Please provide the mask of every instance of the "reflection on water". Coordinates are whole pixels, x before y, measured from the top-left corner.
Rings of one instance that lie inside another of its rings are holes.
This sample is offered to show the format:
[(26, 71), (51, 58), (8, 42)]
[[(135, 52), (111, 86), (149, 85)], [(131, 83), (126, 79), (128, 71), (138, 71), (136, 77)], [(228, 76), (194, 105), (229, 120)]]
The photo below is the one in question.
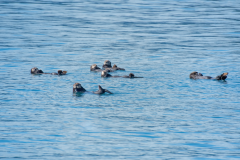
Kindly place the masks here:
[[(239, 22), (240, 3), (232, 0), (226, 1), (197, 1), (191, 0), (163, 2), (154, 0), (150, 1), (91, 1), (6, 1), (0, 1), (1, 8), (0, 13), (1, 20), (0, 27), (0, 66), (1, 70), (0, 87), (0, 118), (0, 158), (11, 159), (17, 158), (36, 159), (156, 159), (239, 159), (239, 99), (240, 95), (239, 84), (239, 46), (240, 40)], [(100, 73), (91, 73), (88, 68), (93, 64), (101, 66), (106, 59), (127, 71), (115, 71), (112, 75), (127, 75), (131, 73), (143, 78), (136, 79), (116, 78), (101, 78)], [(89, 91), (96, 91), (99, 84), (115, 94), (98, 95), (90, 93), (78, 94), (72, 93), (72, 85), (77, 82)], [(229, 73), (227, 81), (205, 80), (195, 80), (189, 79), (189, 74), (194, 71), (200, 71), (203, 75), (215, 77), (225, 72)], [(33, 67), (37, 67), (48, 73), (55, 72), (60, 69), (68, 71), (66, 76), (46, 75), (31, 75), (29, 70)]]

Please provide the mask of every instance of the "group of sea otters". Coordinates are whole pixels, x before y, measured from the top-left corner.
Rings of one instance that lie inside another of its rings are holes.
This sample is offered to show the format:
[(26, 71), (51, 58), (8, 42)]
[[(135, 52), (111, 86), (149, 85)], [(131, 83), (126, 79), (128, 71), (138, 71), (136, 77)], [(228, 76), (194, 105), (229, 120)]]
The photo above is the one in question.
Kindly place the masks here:
[[(110, 60), (106, 60), (103, 65), (101, 70), (96, 64), (91, 65), (90, 70), (90, 71), (97, 72), (101, 72), (101, 77), (105, 77), (104, 78), (108, 77), (112, 77), (119, 78), (117, 77), (128, 78), (144, 78), (142, 77), (137, 77), (132, 73), (128, 74), (130, 75), (118, 76), (113, 76), (108, 72), (114, 72), (118, 70), (121, 70), (126, 71), (124, 70), (126, 69), (117, 67), (118, 66), (114, 64), (112, 67)], [(215, 77), (205, 76), (202, 75), (202, 74), (195, 71), (190, 74), (190, 79), (210, 79), (221, 80), (225, 80), (227, 77), (228, 73), (224, 73)], [(42, 74), (61, 75), (66, 75), (67, 71), (58, 70), (58, 72), (56, 73), (45, 73), (41, 70), (40, 70), (36, 67), (35, 67), (31, 69), (31, 74)], [(82, 87), (80, 83), (75, 83), (73, 86), (73, 93), (81, 93), (88, 92), (87, 90)], [(113, 93), (106, 89), (103, 89), (99, 84), (99, 90), (91, 93), (98, 94), (103, 94), (106, 92), (110, 94), (112, 94)]]

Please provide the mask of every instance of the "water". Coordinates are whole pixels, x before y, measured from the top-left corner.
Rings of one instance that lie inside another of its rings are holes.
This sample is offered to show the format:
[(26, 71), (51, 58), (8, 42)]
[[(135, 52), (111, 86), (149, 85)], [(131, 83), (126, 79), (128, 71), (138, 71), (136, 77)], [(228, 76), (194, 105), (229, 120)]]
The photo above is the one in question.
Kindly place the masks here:
[[(109, 1), (79, 1), (75, 0), (67, 1), (54, 0), (48, 1), (27, 1), (1, 0), (0, 5), (0, 70), (1, 74), (0, 83), (0, 159), (195, 159), (240, 159), (239, 117), (240, 95), (239, 83), (240, 35), (240, 1), (230, 0), (205, 0), (201, 1), (191, 0), (174, 0), (167, 2), (153, 0), (147, 1), (141, 0), (129, 1), (125, 0)], [(89, 73), (90, 66), (95, 63), (101, 66), (106, 59), (127, 70), (115, 72), (111, 75), (126, 75), (131, 72), (138, 76), (143, 76), (143, 79), (101, 78), (99, 73)], [(96, 91), (100, 85), (114, 93), (114, 95), (72, 94), (72, 85), (77, 82), (81, 83), (83, 87), (89, 91)], [(226, 82), (210, 80), (189, 80), (189, 74), (194, 71), (198, 71), (205, 75), (216, 76), (225, 72), (230, 72)], [(55, 72), (60, 69), (69, 71), (67, 76), (41, 75), (31, 75), (29, 70), (34, 66), (46, 72)]]

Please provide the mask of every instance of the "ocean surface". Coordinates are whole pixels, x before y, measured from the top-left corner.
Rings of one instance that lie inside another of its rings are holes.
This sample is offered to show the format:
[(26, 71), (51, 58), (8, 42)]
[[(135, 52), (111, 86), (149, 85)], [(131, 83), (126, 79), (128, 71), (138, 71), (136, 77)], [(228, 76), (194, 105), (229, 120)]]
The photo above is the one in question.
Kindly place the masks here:
[[(240, 0), (172, 0), (168, 1), (154, 0), (88, 0), (0, 0), (0, 11), (0, 159), (96, 159), (100, 160), (113, 159), (139, 159), (143, 160), (158, 159), (177, 159), (208, 160), (240, 159)], [(97, 64), (100, 68), (106, 59), (127, 71), (115, 71), (112, 75), (127, 75), (131, 73), (145, 78), (134, 79), (118, 78), (101, 78), (100, 73), (90, 73), (90, 65)], [(89, 93), (79, 94), (72, 94), (73, 84), (78, 82), (88, 91), (97, 91), (99, 85), (115, 94), (98, 95)], [(229, 73), (227, 81), (207, 80), (195, 80), (189, 79), (189, 74), (196, 70), (204, 75), (214, 77), (225, 72)], [(33, 67), (37, 67), (48, 73), (56, 72), (60, 69), (68, 72), (66, 76), (48, 75), (31, 75), (29, 70)]]

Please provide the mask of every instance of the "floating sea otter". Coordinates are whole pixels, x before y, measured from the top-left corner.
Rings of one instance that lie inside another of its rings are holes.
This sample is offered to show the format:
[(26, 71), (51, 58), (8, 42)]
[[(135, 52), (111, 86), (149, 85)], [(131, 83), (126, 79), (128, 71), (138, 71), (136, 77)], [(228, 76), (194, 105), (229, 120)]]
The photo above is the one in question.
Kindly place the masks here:
[(91, 64), (90, 71), (94, 71), (99, 72), (103, 71), (103, 69), (101, 69), (95, 64), (93, 64), (92, 66)]
[(128, 77), (127, 75), (121, 76), (124, 78), (145, 78), (143, 77), (137, 77), (132, 73), (130, 73)]
[(64, 75), (68, 72), (66, 71), (58, 70), (58, 73), (50, 73), (53, 75)]
[(105, 70), (105, 71), (109, 72), (113, 72), (115, 71), (109, 68), (104, 69), (100, 69), (96, 64), (93, 64), (92, 66), (91, 64), (90, 71), (101, 72)]
[(121, 76), (113, 76), (109, 74), (105, 71), (102, 71), (101, 76), (102, 77), (106, 77), (104, 78), (108, 77), (112, 77), (116, 78), (120, 77), (127, 78), (144, 78), (142, 77), (137, 77), (132, 73), (130, 73), (128, 77), (127, 75)]
[(31, 69), (31, 74), (46, 74), (59, 75), (64, 75), (68, 72), (66, 71), (58, 70), (58, 73), (45, 73), (41, 70), (40, 70), (36, 67), (35, 67)]
[(221, 80), (225, 80), (227, 77), (228, 73), (224, 73), (220, 75), (218, 75), (218, 76), (214, 78), (209, 76), (204, 76), (200, 73), (196, 72), (192, 72), (190, 75), (190, 79), (212, 79)]
[(104, 63), (102, 67), (103, 69), (108, 68), (112, 68), (111, 63), (109, 60), (105, 60), (107, 61), (104, 61)]
[(104, 65), (103, 63), (102, 69), (107, 69), (120, 70), (126, 70), (124, 68), (120, 68), (116, 66), (118, 65), (114, 64), (113, 68), (111, 65), (111, 62), (108, 60), (104, 61)]
[[(113, 76), (109, 74), (104, 70), (103, 72), (102, 70), (101, 77), (113, 77)], [(116, 76), (119, 77), (121, 76)]]
[(43, 74), (44, 73), (41, 69), (40, 71), (37, 67), (35, 67), (31, 69), (31, 74)]
[(124, 68), (120, 68), (116, 66), (118, 65), (114, 64), (112, 68), (114, 70), (124, 70), (125, 72), (125, 69)]
[(73, 86), (73, 90), (74, 94), (76, 92), (82, 92), (82, 93), (87, 91), (82, 87), (80, 83), (75, 83)]
[[(80, 83), (75, 83), (73, 86), (73, 93), (82, 93), (87, 92), (89, 91), (85, 91), (87, 90), (83, 88)], [(114, 94), (106, 89), (103, 89), (99, 84), (98, 88), (99, 86), (99, 90), (94, 92), (90, 92), (96, 94), (104, 94), (105, 92), (109, 92), (107, 93)]]

